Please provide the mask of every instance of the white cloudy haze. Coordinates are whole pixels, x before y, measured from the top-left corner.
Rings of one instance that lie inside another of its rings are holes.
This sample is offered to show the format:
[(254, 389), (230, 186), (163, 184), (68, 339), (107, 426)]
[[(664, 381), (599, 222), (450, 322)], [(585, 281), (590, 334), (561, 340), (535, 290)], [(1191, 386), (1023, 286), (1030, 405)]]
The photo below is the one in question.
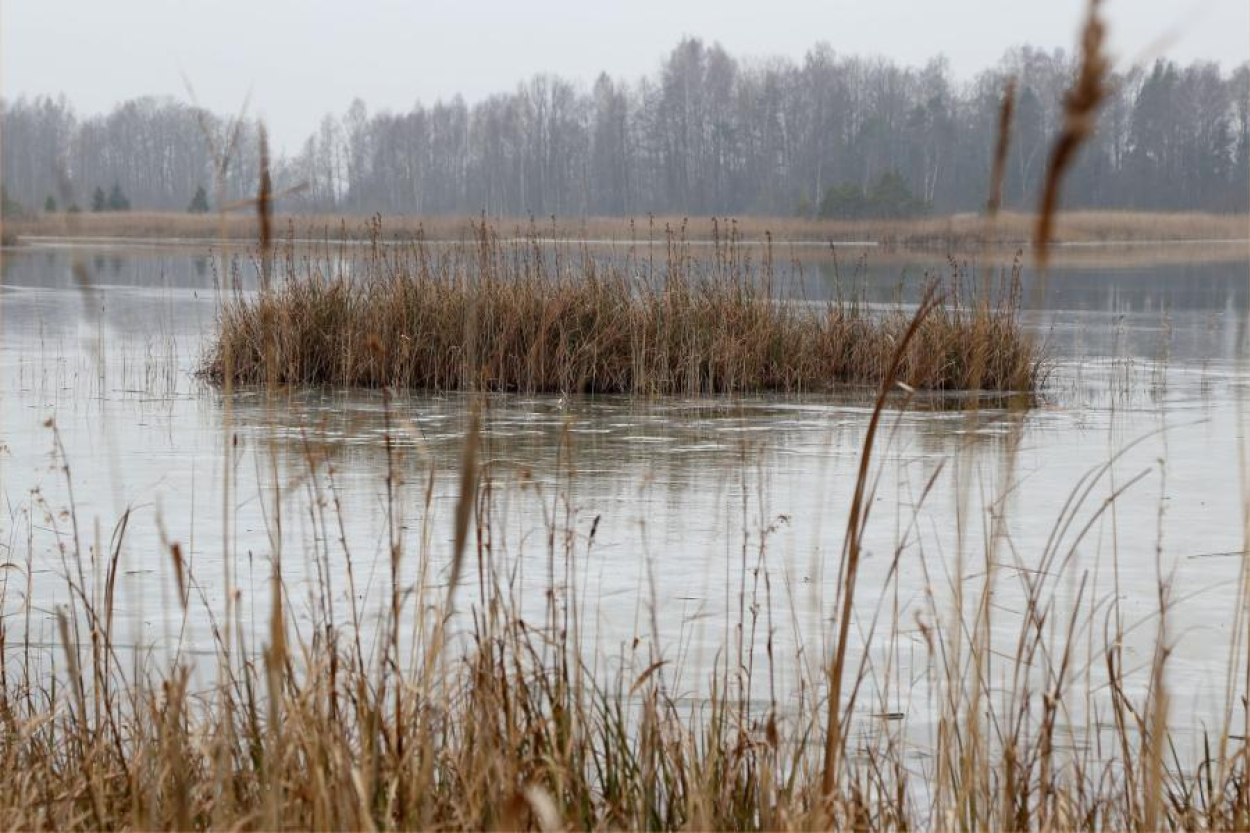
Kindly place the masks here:
[[(250, 92), (251, 112), (265, 117), (279, 144), (293, 149), (327, 111), (342, 112), (356, 96), (373, 108), (407, 109), (415, 101), (464, 94), (470, 101), (513, 86), (536, 72), (553, 72), (589, 83), (599, 71), (630, 78), (650, 72), (683, 34), (720, 42), (734, 54), (760, 57), (781, 54), (798, 59), (815, 41), (828, 41), (838, 52), (882, 55), (915, 65), (939, 53), (948, 57), (957, 76), (966, 77), (996, 61), (1007, 47), (1027, 42), (1044, 47), (1072, 48), (1085, 0), (756, 0), (635, 0), (609, 3), (598, 0), (482, 0), (448, 3), (363, 0), (0, 0), (2, 71), (0, 86), (5, 96), (65, 93), (82, 113), (106, 110), (119, 100), (149, 93), (186, 97), (186, 78), (201, 103), (217, 111), (236, 111)], [(1181, 60), (1212, 59), (1227, 66), (1247, 60), (1250, 4), (1242, 0), (1106, 0), (1112, 50), (1122, 65), (1160, 50)]]

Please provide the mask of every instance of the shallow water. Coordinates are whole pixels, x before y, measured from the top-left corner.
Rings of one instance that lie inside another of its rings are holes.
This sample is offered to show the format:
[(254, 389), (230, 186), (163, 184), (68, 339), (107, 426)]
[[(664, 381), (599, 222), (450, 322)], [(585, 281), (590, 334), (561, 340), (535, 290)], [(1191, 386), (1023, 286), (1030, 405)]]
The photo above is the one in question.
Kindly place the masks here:
[[(117, 631), (130, 645), (208, 653), (232, 583), (249, 639), (264, 639), (271, 554), (280, 552), (293, 617), (305, 623), (327, 608), (341, 623), (351, 617), (353, 591), (367, 624), (383, 613), (390, 600), (388, 522), (403, 545), (402, 586), (437, 595), (445, 581), (468, 400), (464, 397), (332, 391), (238, 392), (227, 400), (193, 376), (204, 339), (213, 327), (222, 269), (202, 250), (50, 246), (5, 252), (0, 290), (0, 483), (7, 511), (0, 515), (2, 606), (8, 631), (44, 645), (56, 642), (55, 610), (69, 601), (74, 535), (101, 565), (118, 553)], [(1214, 716), (1220, 707), (1241, 566), (1249, 262), (1225, 259), (1217, 263), (1117, 268), (1058, 268), (1044, 279), (1025, 272), (1025, 321), (1047, 339), (1058, 366), (1039, 406), (1023, 413), (984, 409), (974, 414), (929, 406), (888, 413), (880, 443), (855, 616), (859, 645), (876, 621), (875, 647), (897, 622), (893, 652), (873, 647), (870, 710), (906, 710), (930, 664), (920, 634), (948, 617), (958, 587), (976, 594), (986, 567), (990, 506), (1004, 519), (1004, 534), (993, 549), (995, 647), (1011, 656), (1026, 591), (1049, 546), (1070, 562), (1047, 577), (1062, 621), (1078, 601), (1091, 623), (1079, 636), (1097, 647), (1113, 594), (1129, 633), (1127, 662), (1148, 663), (1156, 637), (1160, 577), (1176, 602), (1167, 619), (1174, 716)], [(506, 565), (519, 606), (541, 617), (552, 576), (572, 576), (586, 639), (605, 668), (663, 654), (675, 693), (697, 695), (716, 663), (762, 655), (769, 634), (782, 690), (805, 671), (812, 679), (827, 648), (839, 557), (870, 407), (864, 391), (838, 397), (634, 400), (614, 398), (492, 397), (487, 404), (483, 456), (492, 485), (489, 553)], [(875, 268), (869, 263), (852, 275), (812, 262), (792, 284), (810, 299), (852, 291), (875, 303), (914, 296), (930, 263)], [(1127, 447), (1094, 485), (1069, 526), (1056, 521), (1083, 477)], [(187, 554), (195, 585), (185, 614), (179, 602), (169, 544)], [(477, 564), (460, 592), (461, 607), (472, 608)], [(103, 568), (83, 571), (88, 588), (100, 585)], [(755, 624), (755, 640), (737, 635), (741, 619)]]

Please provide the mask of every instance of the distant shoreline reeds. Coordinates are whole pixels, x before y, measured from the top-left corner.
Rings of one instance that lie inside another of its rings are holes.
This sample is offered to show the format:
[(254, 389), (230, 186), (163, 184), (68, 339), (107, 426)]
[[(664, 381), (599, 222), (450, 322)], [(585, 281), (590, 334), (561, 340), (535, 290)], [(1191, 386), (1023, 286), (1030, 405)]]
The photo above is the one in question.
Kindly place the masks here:
[[(1004, 211), (997, 214), (992, 232), (988, 236), (983, 215), (970, 213), (897, 220), (845, 220), (792, 217), (692, 217), (670, 216), (538, 218), (538, 232), (563, 240), (626, 243), (664, 240), (667, 230), (680, 229), (691, 242), (711, 242), (718, 232), (732, 226), (742, 241), (762, 245), (768, 237), (780, 244), (868, 243), (888, 250), (968, 251), (983, 245), (1010, 250), (1032, 243), (1038, 216), (1028, 212)], [(52, 239), (187, 242), (256, 241), (256, 225), (254, 213), (206, 214), (131, 211), (111, 213), (41, 214), (7, 220), (16, 239)], [(1054, 217), (1053, 238), (1056, 244), (1212, 242), (1245, 240), (1247, 215), (1197, 212), (1151, 212), (1120, 210), (1066, 211)], [(479, 217), (464, 215), (388, 216), (385, 230), (386, 240), (407, 241), (419, 236), (429, 240), (462, 240), (470, 236)], [(353, 215), (293, 215), (278, 213), (274, 217), (275, 228), (305, 239), (322, 239), (328, 234), (365, 242), (371, 233), (368, 217)], [(503, 233), (524, 237), (536, 222), (526, 218), (492, 216), (487, 219)]]

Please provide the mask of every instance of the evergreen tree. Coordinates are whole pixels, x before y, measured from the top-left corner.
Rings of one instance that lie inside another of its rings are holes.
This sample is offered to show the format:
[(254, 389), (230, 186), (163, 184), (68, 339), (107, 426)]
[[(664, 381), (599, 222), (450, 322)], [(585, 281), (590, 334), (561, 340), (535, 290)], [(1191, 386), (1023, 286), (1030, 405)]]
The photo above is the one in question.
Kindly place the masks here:
[(856, 184), (849, 183), (829, 188), (823, 198), (819, 210), (819, 216), (823, 218), (842, 219), (860, 219), (866, 216), (866, 199), (862, 189)]
[(98, 213), (107, 210), (107, 200), (106, 195), (102, 187), (97, 187), (93, 193), (91, 211)]
[(3, 184), (0, 184), (0, 216), (14, 216), (22, 214), (22, 208), (20, 204), (15, 201), (10, 199), (7, 189)]
[(57, 209), (57, 204), (54, 198), (50, 195), (48, 195), (45, 200), (44, 207), (44, 213), (56, 213)]
[(126, 211), (130, 210), (130, 203), (128, 199), (122, 191), (119, 184), (114, 183), (109, 193), (107, 203), (107, 209), (110, 211)]
[(845, 184), (831, 188), (826, 192), (820, 207), (820, 216), (825, 218), (846, 219), (900, 219), (914, 217), (928, 213), (931, 207), (928, 203), (916, 198), (902, 175), (896, 170), (890, 170), (877, 178), (866, 191), (855, 184)]
[(901, 174), (895, 169), (881, 175), (872, 185), (867, 194), (867, 201), (871, 216), (879, 218), (898, 219), (910, 218), (927, 213), (928, 205), (915, 197)]
[(201, 214), (209, 212), (209, 206), (206, 192), (203, 186), (199, 186), (196, 191), (187, 209), (189, 213)]
[(81, 213), (81, 208), (75, 203), (71, 203), (67, 210), (67, 213), (72, 214), (76, 214)]

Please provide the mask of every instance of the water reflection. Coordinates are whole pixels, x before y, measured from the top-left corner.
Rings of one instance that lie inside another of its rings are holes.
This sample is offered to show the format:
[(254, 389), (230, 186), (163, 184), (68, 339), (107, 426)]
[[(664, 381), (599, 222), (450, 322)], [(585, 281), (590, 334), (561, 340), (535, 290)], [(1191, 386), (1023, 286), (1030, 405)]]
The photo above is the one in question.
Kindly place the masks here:
[[(1065, 264), (1063, 257), (1045, 276), (1030, 267), (1021, 268), (1021, 301), (1031, 324), (1047, 334), (1064, 357), (1128, 355), (1154, 359), (1162, 351), (1179, 361), (1235, 360), (1244, 353), (1245, 315), (1250, 296), (1246, 256), (1233, 257), (1227, 252), (1205, 259), (1117, 267), (1114, 250), (1090, 261)], [(85, 263), (92, 288), (119, 290), (102, 311), (110, 326), (125, 337), (156, 325), (198, 335), (204, 331), (202, 320), (186, 321), (182, 295), (188, 290), (192, 300), (210, 300), (237, 280), (245, 289), (255, 284), (250, 252), (238, 249), (208, 253), (202, 248), (118, 246), (101, 249), (86, 247), (38, 247), (10, 250), (0, 262), (0, 284), (9, 290), (82, 290), (73, 266)], [(803, 249), (773, 267), (778, 294), (818, 301), (847, 297), (875, 304), (914, 303), (931, 280), (939, 279), (949, 288), (956, 279), (964, 292), (987, 283), (999, 287), (1008, 280), (1012, 257), (986, 254), (983, 259), (952, 262), (939, 256), (866, 253), (860, 261), (839, 265), (820, 250)], [(69, 328), (78, 322), (72, 313), (60, 318), (49, 308), (40, 312), (45, 323)], [(163, 294), (168, 307), (155, 317), (148, 294), (155, 290)], [(350, 249), (334, 256), (348, 266), (353, 256)], [(620, 262), (620, 253), (609, 252), (600, 256)]]

